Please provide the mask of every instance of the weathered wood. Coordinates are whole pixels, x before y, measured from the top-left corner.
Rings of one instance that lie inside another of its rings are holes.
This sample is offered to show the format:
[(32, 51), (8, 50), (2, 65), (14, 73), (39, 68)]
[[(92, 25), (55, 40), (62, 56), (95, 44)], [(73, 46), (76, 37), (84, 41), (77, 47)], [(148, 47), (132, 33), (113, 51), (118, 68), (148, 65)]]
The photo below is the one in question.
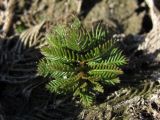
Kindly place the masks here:
[(139, 45), (138, 50), (144, 50), (146, 54), (150, 54), (150, 56), (152, 59), (156, 59), (156, 60), (160, 61), (160, 59), (158, 55), (160, 50), (160, 4), (159, 6), (160, 2), (159, 0), (145, 0), (150, 10), (151, 19), (153, 24), (152, 30), (147, 34), (144, 40), (140, 46)]

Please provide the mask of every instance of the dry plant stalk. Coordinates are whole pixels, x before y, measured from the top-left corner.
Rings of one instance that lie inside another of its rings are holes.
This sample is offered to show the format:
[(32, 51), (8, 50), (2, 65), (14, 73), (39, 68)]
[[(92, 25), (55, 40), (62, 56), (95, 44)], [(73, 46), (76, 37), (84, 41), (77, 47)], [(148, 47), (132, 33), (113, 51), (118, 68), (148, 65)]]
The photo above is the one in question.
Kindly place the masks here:
[(0, 6), (4, 6), (4, 9), (6, 10), (1, 10), (0, 12), (1, 16), (0, 19), (0, 23), (2, 26), (2, 32), (5, 37), (8, 33), (12, 25), (13, 18), (14, 14), (14, 9), (16, 4), (16, 0), (8, 0), (10, 1), (6, 0), (1, 0), (0, 2)]

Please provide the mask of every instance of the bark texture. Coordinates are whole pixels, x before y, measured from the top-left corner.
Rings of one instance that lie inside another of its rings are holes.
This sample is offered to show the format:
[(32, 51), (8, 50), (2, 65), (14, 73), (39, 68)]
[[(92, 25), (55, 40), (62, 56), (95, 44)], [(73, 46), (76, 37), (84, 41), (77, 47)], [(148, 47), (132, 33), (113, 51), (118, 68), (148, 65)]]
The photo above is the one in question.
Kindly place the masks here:
[(141, 45), (140, 45), (138, 49), (140, 50), (144, 50), (146, 54), (149, 54), (152, 60), (153, 59), (160, 61), (160, 55), (159, 57), (160, 47), (160, 1), (158, 0), (145, 0), (150, 10), (150, 14), (153, 26), (151, 31), (147, 34), (144, 40)]

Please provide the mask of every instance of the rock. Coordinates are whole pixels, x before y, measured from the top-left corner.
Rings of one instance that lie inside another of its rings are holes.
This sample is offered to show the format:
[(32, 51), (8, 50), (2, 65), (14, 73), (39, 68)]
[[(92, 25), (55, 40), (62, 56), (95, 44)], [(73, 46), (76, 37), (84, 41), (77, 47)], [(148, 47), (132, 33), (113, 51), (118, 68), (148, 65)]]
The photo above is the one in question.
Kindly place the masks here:
[(120, 33), (130, 34), (134, 34), (138, 33), (141, 29), (141, 25), (143, 20), (144, 14), (144, 12), (143, 12), (138, 15), (135, 11), (138, 7), (136, 1), (116, 0), (117, 1), (109, 0), (102, 0), (102, 1), (98, 3), (93, 7), (84, 20), (85, 25), (86, 24), (101, 20), (105, 21), (105, 23), (112, 27), (116, 28), (116, 31)]

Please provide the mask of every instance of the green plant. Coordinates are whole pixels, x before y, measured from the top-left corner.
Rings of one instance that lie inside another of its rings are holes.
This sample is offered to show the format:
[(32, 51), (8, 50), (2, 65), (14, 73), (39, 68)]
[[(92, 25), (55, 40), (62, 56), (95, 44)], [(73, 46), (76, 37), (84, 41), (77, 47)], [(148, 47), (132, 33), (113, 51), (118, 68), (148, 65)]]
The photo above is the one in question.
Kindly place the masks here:
[(21, 33), (27, 28), (23, 25), (25, 24), (19, 24), (21, 25), (17, 25), (15, 31), (16, 29), (16, 32), (20, 34)]
[(120, 82), (117, 76), (123, 73), (119, 66), (126, 64), (126, 58), (123, 56), (121, 51), (117, 48), (117, 44), (116, 40), (106, 40), (106, 34), (104, 30), (98, 25), (95, 30), (93, 29), (89, 32), (83, 28), (79, 20), (77, 18), (72, 24), (66, 25), (58, 25), (54, 30), (54, 31), (47, 35), (48, 47), (42, 48), (42, 52), (45, 57), (41, 60), (38, 66), (38, 70), (41, 75), (45, 76), (49, 76), (54, 79), (47, 84), (47, 89), (53, 93), (62, 94), (73, 93), (73, 96), (80, 99), (80, 102), (86, 107), (90, 106), (93, 103), (94, 99), (98, 93), (104, 93), (104, 85), (113, 85)]

